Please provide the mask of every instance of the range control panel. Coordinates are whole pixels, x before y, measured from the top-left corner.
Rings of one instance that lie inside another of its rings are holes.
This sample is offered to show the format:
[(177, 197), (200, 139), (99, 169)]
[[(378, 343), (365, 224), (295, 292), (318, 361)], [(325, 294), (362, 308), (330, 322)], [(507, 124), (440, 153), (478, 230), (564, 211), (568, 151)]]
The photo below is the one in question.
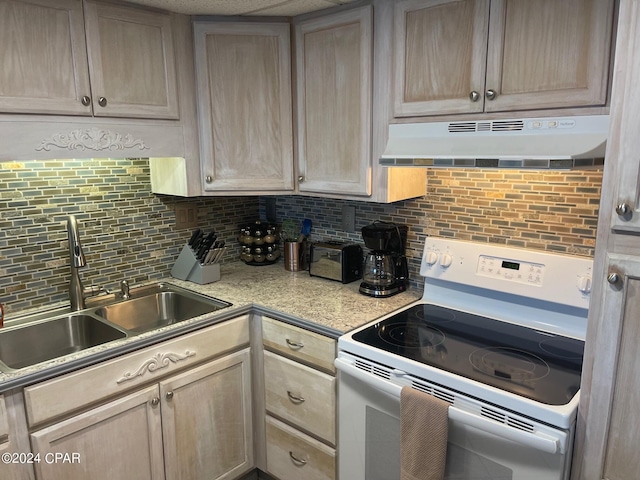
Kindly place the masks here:
[(423, 254), (420, 273), (425, 277), (425, 291), (430, 283), (448, 282), (515, 295), (584, 308), (588, 307), (591, 289), (593, 261), (589, 258), (551, 253), (543, 251), (500, 246), (492, 244), (462, 241), (436, 237), (427, 237)]
[(538, 263), (534, 263), (484, 255), (480, 255), (477, 267), (476, 274), (492, 278), (498, 278), (509, 281), (542, 286), (544, 279), (545, 265)]

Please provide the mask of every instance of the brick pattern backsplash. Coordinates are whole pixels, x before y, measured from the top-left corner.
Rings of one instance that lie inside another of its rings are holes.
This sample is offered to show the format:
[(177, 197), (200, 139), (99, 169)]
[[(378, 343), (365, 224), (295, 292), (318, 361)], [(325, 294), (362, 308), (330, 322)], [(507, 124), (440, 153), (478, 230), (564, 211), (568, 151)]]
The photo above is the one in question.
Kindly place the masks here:
[(94, 159), (89, 160), (61, 160), (0, 163), (0, 300), (5, 306), (8, 314), (22, 310), (68, 299), (69, 259), (66, 225), (66, 215), (76, 215), (87, 266), (79, 270), (84, 286), (98, 285), (117, 290), (120, 280), (128, 279), (132, 285), (144, 281), (166, 278), (181, 249), (188, 239), (192, 229), (178, 229), (175, 225), (175, 206), (181, 202), (196, 206), (198, 226), (206, 231), (215, 229), (220, 240), (224, 239), (229, 247), (222, 261), (236, 260), (236, 239), (239, 226), (256, 218), (258, 211), (258, 197), (218, 197), (189, 199), (151, 194), (148, 159)]
[[(0, 300), (10, 313), (68, 299), (69, 261), (65, 219), (70, 213), (77, 216), (87, 264), (80, 272), (84, 285), (101, 285), (114, 289), (124, 277), (133, 284), (167, 277), (174, 262), (193, 229), (175, 227), (175, 206), (186, 203), (197, 207), (198, 227), (207, 231), (213, 228), (229, 247), (223, 261), (237, 261), (240, 249), (237, 239), (238, 228), (266, 215), (268, 201), (275, 198), (277, 223), (289, 217), (300, 222), (306, 217), (313, 221), (311, 240), (337, 240), (362, 243), (360, 229), (378, 219), (409, 225), (408, 254), (411, 283), (415, 288), (423, 288), (418, 272), (425, 236), (431, 235), (486, 242), (593, 257), (602, 175), (601, 170), (572, 172), (460, 169), (431, 169), (427, 176), (427, 196), (391, 204), (381, 204), (300, 196), (252, 197), (217, 197), (183, 198), (151, 194), (147, 159), (94, 159), (0, 163)], [(355, 206), (356, 228), (353, 233), (342, 230), (341, 218), (343, 205)]]
[[(299, 221), (307, 217), (313, 221), (312, 241), (329, 239), (362, 244), (360, 229), (376, 220), (405, 224), (409, 226), (407, 255), (412, 286), (420, 289), (424, 286), (419, 275), (420, 260), (425, 237), (429, 235), (527, 248), (592, 257), (594, 252), (598, 212), (602, 179), (602, 170), (558, 172), (553, 171), (455, 169), (429, 169), (427, 176), (427, 196), (390, 204), (380, 204), (296, 196), (292, 197), (276, 197), (276, 213), (278, 223), (287, 217)], [(346, 232), (341, 229), (342, 205), (354, 205), (356, 213), (356, 232)], [(261, 197), (260, 202), (261, 217), (265, 219), (267, 197)]]

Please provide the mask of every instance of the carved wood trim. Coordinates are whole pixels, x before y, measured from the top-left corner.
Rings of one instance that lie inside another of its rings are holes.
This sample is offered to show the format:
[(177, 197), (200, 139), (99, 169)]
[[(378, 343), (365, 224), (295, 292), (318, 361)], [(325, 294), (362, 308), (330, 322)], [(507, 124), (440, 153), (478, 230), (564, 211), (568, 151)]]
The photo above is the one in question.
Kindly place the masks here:
[(196, 352), (185, 350), (184, 354), (178, 354), (170, 352), (164, 353), (159, 352), (150, 359), (146, 361), (134, 372), (125, 372), (121, 378), (116, 381), (117, 384), (143, 376), (146, 373), (152, 373), (156, 371), (168, 367), (171, 363), (175, 364), (181, 361), (196, 355)]
[(97, 151), (108, 150), (112, 151), (136, 148), (140, 150), (145, 150), (150, 149), (142, 139), (135, 138), (130, 134), (123, 134), (103, 129), (93, 127), (91, 128), (74, 130), (68, 133), (60, 133), (52, 135), (49, 139), (42, 140), (41, 145), (35, 148), (36, 151), (50, 151), (52, 147), (61, 148), (71, 150), (92, 150)]

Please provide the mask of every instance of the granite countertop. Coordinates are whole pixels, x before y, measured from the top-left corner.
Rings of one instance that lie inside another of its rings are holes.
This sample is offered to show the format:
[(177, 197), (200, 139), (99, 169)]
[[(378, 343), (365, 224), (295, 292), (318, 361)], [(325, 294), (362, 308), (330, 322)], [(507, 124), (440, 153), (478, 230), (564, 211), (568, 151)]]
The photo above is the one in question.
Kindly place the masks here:
[(309, 276), (308, 272), (287, 272), (281, 262), (264, 266), (248, 266), (241, 262), (222, 265), (220, 280), (210, 284), (202, 285), (170, 278), (162, 281), (229, 302), (233, 305), (213, 313), (124, 339), (111, 342), (14, 372), (0, 373), (0, 391), (25, 386), (153, 344), (246, 313), (254, 312), (275, 317), (336, 338), (342, 334), (409, 304), (420, 298), (421, 292), (409, 291), (384, 299), (371, 298), (358, 293), (359, 281), (344, 285), (338, 282)]

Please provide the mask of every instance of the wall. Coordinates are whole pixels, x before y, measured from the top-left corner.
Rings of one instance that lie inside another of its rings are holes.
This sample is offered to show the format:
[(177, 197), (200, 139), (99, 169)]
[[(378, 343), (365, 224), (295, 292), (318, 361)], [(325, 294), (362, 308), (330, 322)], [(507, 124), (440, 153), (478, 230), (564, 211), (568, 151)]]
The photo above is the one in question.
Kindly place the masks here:
[[(85, 286), (93, 284), (115, 289), (121, 279), (127, 278), (132, 284), (166, 277), (192, 229), (175, 228), (175, 205), (184, 202), (197, 205), (198, 226), (208, 231), (213, 228), (229, 247), (223, 261), (235, 261), (240, 253), (236, 237), (240, 226), (266, 216), (267, 197), (210, 197), (191, 199), (154, 195), (150, 191), (148, 160), (142, 159), (94, 159), (0, 164), (0, 299), (9, 313), (68, 299), (69, 260), (65, 219), (70, 213), (77, 216), (88, 265), (80, 273)], [(602, 171), (564, 173), (502, 170), (432, 170), (428, 171), (428, 196), (387, 205), (299, 196), (275, 196), (277, 221), (309, 218), (313, 221), (312, 240), (334, 239), (361, 243), (360, 229), (377, 219), (409, 225), (408, 253), (412, 286), (422, 288), (418, 271), (425, 235), (436, 235), (589, 256), (593, 256)], [(344, 232), (341, 226), (342, 205), (354, 205), (356, 212), (356, 232)]]
[(73, 214), (78, 218), (81, 240), (88, 265), (79, 271), (84, 286), (99, 285), (116, 290), (121, 279), (128, 279), (132, 285), (143, 281), (166, 278), (180, 250), (189, 238), (192, 229), (175, 228), (175, 204), (187, 202), (197, 206), (198, 225), (207, 231), (213, 228), (231, 247), (225, 255), (224, 262), (236, 258), (236, 236), (240, 225), (255, 219), (258, 212), (258, 197), (236, 197), (185, 199), (151, 194), (148, 159), (95, 159), (90, 160), (40, 161), (0, 164), (0, 299), (9, 313), (68, 299), (69, 257), (66, 227), (66, 215)]
[[(301, 219), (308, 218), (313, 221), (312, 240), (330, 239), (361, 243), (360, 229), (376, 220), (401, 223), (409, 226), (408, 247), (407, 252), (412, 286), (422, 289), (423, 284), (419, 276), (419, 267), (425, 236), (430, 235), (480, 242), (485, 242), (593, 257), (602, 177), (602, 170), (558, 172), (545, 171), (459, 169), (430, 169), (427, 176), (427, 196), (387, 205), (296, 196), (292, 197), (276, 197), (276, 211), (278, 223), (285, 218)], [(341, 213), (343, 205), (354, 205), (356, 212), (356, 232), (344, 232), (341, 226)], [(261, 197), (260, 202), (261, 217), (266, 218), (267, 197)]]

